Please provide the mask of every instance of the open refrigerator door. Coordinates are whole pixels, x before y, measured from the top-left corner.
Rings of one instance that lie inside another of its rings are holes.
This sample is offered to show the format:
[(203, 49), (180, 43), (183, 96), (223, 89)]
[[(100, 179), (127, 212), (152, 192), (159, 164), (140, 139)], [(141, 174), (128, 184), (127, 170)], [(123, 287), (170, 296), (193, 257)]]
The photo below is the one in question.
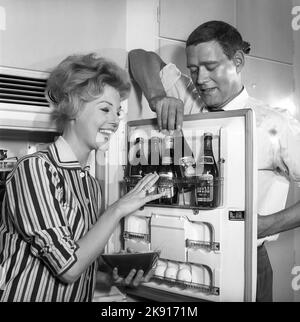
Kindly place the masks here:
[[(130, 248), (137, 252), (150, 251), (160, 251), (160, 257), (156, 265), (154, 276), (149, 283), (145, 283), (132, 292), (148, 299), (154, 299), (188, 301), (255, 301), (256, 291), (257, 247), (257, 213), (256, 209), (257, 197), (257, 172), (255, 139), (255, 114), (250, 108), (228, 112), (209, 113), (185, 116), (182, 133), (194, 156), (197, 171), (194, 176), (187, 178), (183, 176), (172, 179), (172, 187), (176, 192), (176, 198), (168, 205), (161, 199), (147, 204), (136, 212), (126, 217), (119, 231), (122, 248)], [(135, 182), (127, 170), (131, 162), (132, 150), (137, 138), (143, 137), (145, 151), (144, 155), (150, 155), (150, 138), (159, 137), (162, 141), (166, 135), (158, 131), (156, 119), (129, 121), (125, 133), (127, 145), (126, 158), (128, 165), (124, 173), (124, 180), (121, 184), (120, 194), (126, 193)], [(212, 149), (218, 168), (218, 175), (213, 184), (215, 202), (207, 205), (199, 202), (206, 192), (202, 178), (196, 173), (202, 170), (204, 132), (212, 135)], [(110, 242), (110, 251), (117, 251), (120, 246)], [(111, 187), (106, 194), (115, 193), (115, 188)]]

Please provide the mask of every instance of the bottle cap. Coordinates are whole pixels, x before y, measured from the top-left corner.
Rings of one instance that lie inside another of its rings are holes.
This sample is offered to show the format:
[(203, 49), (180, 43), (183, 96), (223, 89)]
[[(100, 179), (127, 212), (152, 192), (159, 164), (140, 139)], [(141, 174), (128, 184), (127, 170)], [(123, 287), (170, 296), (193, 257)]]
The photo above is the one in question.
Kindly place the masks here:
[(141, 137), (137, 137), (135, 141), (136, 144), (140, 142), (143, 142), (145, 140)]

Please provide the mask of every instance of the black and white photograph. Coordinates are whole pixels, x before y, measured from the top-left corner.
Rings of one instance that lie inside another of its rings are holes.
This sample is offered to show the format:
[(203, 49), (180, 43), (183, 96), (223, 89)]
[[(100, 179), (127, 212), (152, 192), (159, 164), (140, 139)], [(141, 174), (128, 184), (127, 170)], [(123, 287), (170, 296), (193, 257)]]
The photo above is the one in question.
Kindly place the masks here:
[(140, 319), (144, 317), (175, 318), (200, 318), (204, 303), (243, 302), (300, 302), (300, 0), (0, 0), (0, 302), (79, 302), (92, 303), (98, 319)]

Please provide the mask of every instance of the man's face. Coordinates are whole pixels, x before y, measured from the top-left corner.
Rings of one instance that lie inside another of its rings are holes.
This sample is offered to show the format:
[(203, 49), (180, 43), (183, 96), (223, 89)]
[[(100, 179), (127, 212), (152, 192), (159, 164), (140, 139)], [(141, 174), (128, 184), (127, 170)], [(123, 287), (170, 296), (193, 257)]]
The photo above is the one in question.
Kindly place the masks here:
[(186, 50), (187, 58), (187, 67), (189, 68), (193, 82), (198, 90), (201, 97), (207, 107), (213, 110), (218, 110), (229, 101), (240, 91), (241, 85), (240, 76), (237, 72), (237, 70), (233, 60), (231, 60), (226, 56), (218, 42), (214, 41), (210, 41), (196, 45), (188, 46)]

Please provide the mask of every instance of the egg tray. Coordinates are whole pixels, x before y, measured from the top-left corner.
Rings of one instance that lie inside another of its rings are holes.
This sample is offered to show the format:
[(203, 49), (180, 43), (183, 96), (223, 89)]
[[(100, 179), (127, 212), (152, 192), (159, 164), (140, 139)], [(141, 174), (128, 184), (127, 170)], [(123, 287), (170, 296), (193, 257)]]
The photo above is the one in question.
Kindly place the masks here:
[(157, 282), (161, 284), (166, 284), (169, 286), (174, 287), (178, 287), (186, 290), (187, 289), (195, 289), (203, 293), (213, 295), (217, 295), (221, 294), (219, 288), (211, 285), (208, 285), (191, 282), (182, 281), (175, 279), (154, 275), (152, 279)]

